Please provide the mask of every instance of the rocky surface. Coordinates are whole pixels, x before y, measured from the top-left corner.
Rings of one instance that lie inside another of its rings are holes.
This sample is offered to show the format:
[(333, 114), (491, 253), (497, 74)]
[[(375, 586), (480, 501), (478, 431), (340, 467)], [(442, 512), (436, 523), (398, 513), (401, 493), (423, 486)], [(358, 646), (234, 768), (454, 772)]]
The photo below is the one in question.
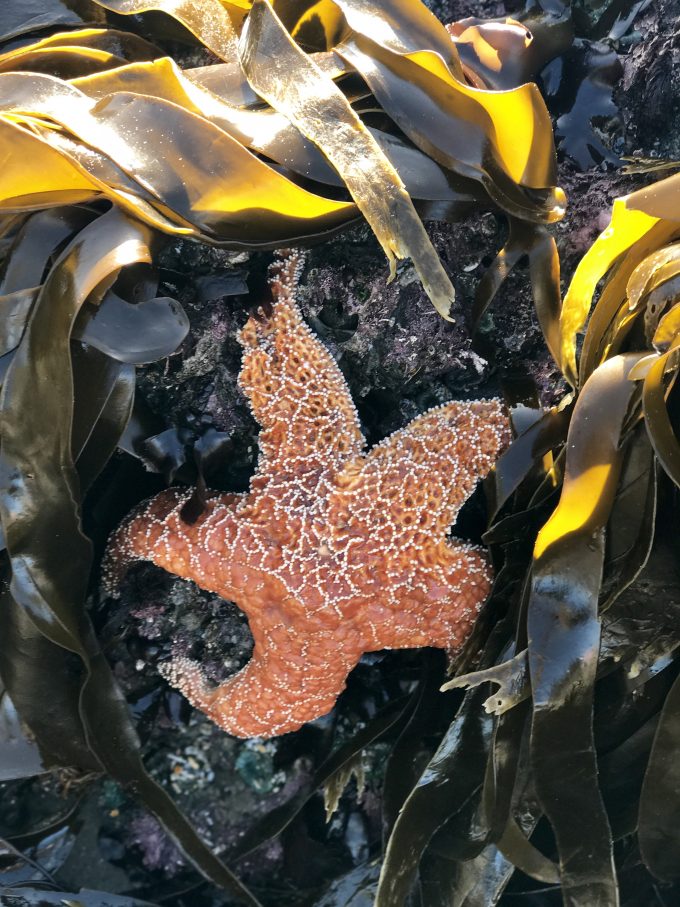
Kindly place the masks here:
[[(496, 353), (492, 363), (475, 350), (467, 322), (476, 283), (502, 243), (503, 222), (493, 214), (482, 214), (463, 225), (430, 225), (431, 236), (458, 292), (453, 325), (443, 322), (429, 304), (409, 263), (399, 265), (396, 279), (388, 285), (386, 260), (366, 227), (359, 226), (308, 253), (299, 299), (305, 317), (332, 351), (349, 384), (371, 444), (431, 406), (451, 399), (497, 394), (505, 377), (525, 373), (534, 378), (546, 405), (558, 398), (563, 386), (542, 342), (532, 304), (526, 267), (518, 267), (494, 303), (484, 329)], [(135, 706), (151, 772), (171, 789), (206, 838), (225, 853), (255, 819), (291, 797), (310, 778), (310, 753), (323, 752), (332, 725), (339, 739), (366, 721), (389, 699), (407, 690), (417, 671), (411, 652), (372, 657), (357, 669), (336, 714), (275, 743), (235, 741), (192, 710), (159, 679), (155, 665), (170, 654), (200, 656), (216, 680), (247, 661), (252, 642), (244, 619), (235, 607), (146, 566), (131, 574), (119, 604), (102, 603), (96, 612), (99, 630), (122, 687)], [(140, 375), (140, 394), (165, 422), (198, 435), (211, 427), (230, 436), (229, 459), (210, 481), (223, 490), (244, 490), (257, 458), (257, 427), (236, 384), (241, 354), (235, 335), (258, 299), (269, 257), (228, 253), (184, 242), (172, 242), (160, 258), (165, 291), (181, 300), (191, 319), (192, 331), (178, 353)], [(353, 781), (334, 819), (326, 826), (320, 797), (314, 798), (285, 834), (240, 864), (240, 871), (267, 904), (319, 904), (326, 881), (363, 861), (380, 840), (379, 805), (384, 755), (378, 744), (366, 753), (367, 787), (359, 799)], [(620, 115), (597, 120), (597, 135), (617, 153), (680, 159), (680, 0), (663, 0), (646, 8), (627, 37), (607, 42), (618, 55), (622, 74), (613, 93)], [(71, 832), (70, 878), (82, 886), (119, 891), (135, 889), (148, 898), (197, 881), (155, 821), (144, 814), (112, 784), (101, 781), (79, 783), (101, 818)], [(582, 172), (563, 154), (558, 179), (570, 198), (567, 216), (554, 230), (561, 253), (563, 279), (566, 283), (580, 257), (606, 223), (613, 198), (641, 186), (650, 176), (627, 176), (605, 162)], [(445, 22), (468, 15), (504, 16), (503, 4), (488, 1), (472, 7), (457, 0), (433, 0), (431, 7)], [(55, 799), (73, 794), (73, 780), (61, 778), (42, 784), (42, 796)], [(229, 899), (208, 896), (200, 889), (176, 903), (226, 905)], [(4, 795), (3, 808), (20, 813), (21, 798), (15, 791)]]

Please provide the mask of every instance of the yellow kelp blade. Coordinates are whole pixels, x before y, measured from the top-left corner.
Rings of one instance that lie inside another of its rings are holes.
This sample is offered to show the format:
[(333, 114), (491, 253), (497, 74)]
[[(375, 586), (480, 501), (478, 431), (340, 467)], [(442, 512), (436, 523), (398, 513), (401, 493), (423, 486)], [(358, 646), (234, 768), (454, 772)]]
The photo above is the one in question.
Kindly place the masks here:
[(355, 33), (365, 35), (387, 50), (401, 55), (424, 50), (428, 50), (439, 55), (446, 66), (456, 77), (463, 78), (463, 71), (449, 34), (444, 26), (423, 3), (410, 0), (383, 0), (379, 3), (370, 4), (362, 0), (336, 0), (336, 4), (342, 11), (349, 26)]
[[(467, 152), (475, 156), (474, 167), (484, 169), (474, 137), (467, 135), (466, 116), (485, 132), (486, 143), (494, 149), (497, 163), (513, 181), (534, 188), (547, 189), (555, 184), (555, 152), (549, 115), (536, 86), (527, 84), (507, 91), (486, 91), (470, 86), (465, 77), (454, 40), (449, 32), (423, 4), (392, 0), (376, 4), (367, 4), (361, 0), (335, 0), (352, 32), (336, 49), (342, 52), (346, 46), (365, 55), (361, 66), (356, 58), (349, 60), (366, 78), (368, 71), (379, 67), (380, 81), (398, 80), (395, 86), (382, 86), (381, 103), (402, 129), (418, 118), (418, 103), (410, 104), (409, 85), (424, 81), (421, 101), (430, 98), (444, 109), (420, 115), (430, 125), (436, 125), (447, 114), (463, 118), (463, 124), (457, 121), (452, 133), (464, 133), (451, 156), (465, 166)], [(511, 19), (504, 23), (489, 23), (489, 28), (503, 29), (503, 35), (517, 35), (524, 46), (532, 39), (525, 28)], [(274, 8), (282, 7), (286, 11), (285, 24), (294, 32), (298, 25), (285, 3), (275, 4)], [(561, 210), (549, 219), (558, 219), (563, 215), (564, 196), (556, 197), (550, 207)], [(500, 60), (498, 49), (486, 42), (491, 55), (507, 68), (508, 59)], [(424, 140), (435, 147), (439, 145), (424, 126)], [(505, 53), (506, 59), (511, 50), (516, 51), (516, 40)], [(446, 155), (446, 141), (437, 149)], [(441, 128), (449, 135), (451, 122)], [(480, 32), (480, 25), (466, 31)]]
[[(492, 199), (503, 209), (517, 217), (545, 223), (560, 220), (564, 213), (565, 199), (562, 191), (554, 188), (555, 155), (549, 118), (535, 85), (527, 85), (509, 92), (491, 92), (476, 90), (455, 80), (436, 54), (424, 51), (409, 55), (399, 55), (388, 52), (367, 37), (356, 35), (336, 49), (365, 79), (382, 107), (413, 142), (442, 165), (465, 177), (481, 181)], [(523, 184), (537, 192), (525, 193)]]
[[(50, 53), (54, 53), (56, 62), (60, 59), (59, 55), (67, 53), (76, 55), (80, 53), (86, 55), (87, 51), (91, 51), (94, 60), (96, 51), (110, 56), (128, 62), (153, 59), (161, 54), (157, 47), (135, 34), (115, 29), (85, 28), (64, 32), (60, 32), (0, 54), (0, 67), (1, 71), (20, 70), (25, 71), (32, 68), (30, 64), (32, 59), (49, 61)], [(50, 74), (67, 77), (53, 70)]]
[[(663, 468), (675, 484), (680, 488), (680, 444), (670, 419), (667, 407), (667, 397), (677, 377), (680, 336), (677, 334), (668, 352), (658, 357), (648, 370), (643, 384), (642, 405), (647, 431), (656, 455)], [(667, 371), (671, 371), (670, 379), (665, 378)]]
[(455, 42), (461, 60), (471, 72), (473, 83), (477, 87), (501, 90), (511, 88), (527, 81), (526, 62), (528, 51), (534, 40), (530, 31), (518, 21), (508, 18), (503, 21), (494, 20), (490, 21), (473, 17), (469, 17), (446, 26), (447, 30)]
[(604, 528), (613, 504), (623, 456), (620, 442), (622, 429), (635, 388), (634, 382), (627, 379), (632, 368), (644, 354), (626, 354), (609, 359), (595, 371), (579, 395), (570, 424), (566, 445), (567, 455), (563, 487), (557, 507), (538, 535), (534, 550), (534, 562), (539, 563), (575, 534), (592, 535)]
[(629, 280), (626, 289), (626, 294), (630, 308), (636, 308), (642, 299), (660, 285), (675, 275), (680, 264), (680, 243), (666, 245), (647, 256), (636, 268)]
[(284, 113), (298, 129), (320, 147), (340, 174), (356, 203), (380, 242), (394, 271), (394, 257), (410, 257), (431, 300), (442, 316), (447, 318), (456, 293), (430, 241), (399, 176), (342, 93), (296, 45), (266, 0), (256, 0), (246, 22), (239, 47), (241, 65), (254, 90), (276, 109)]
[[(654, 347), (658, 352), (663, 353), (667, 352), (672, 346), (677, 345), (677, 338), (680, 337), (680, 302), (671, 308), (663, 317), (659, 322), (653, 337), (653, 343)], [(676, 288), (674, 296), (676, 300), (680, 300), (680, 291)]]
[[(676, 232), (677, 226), (661, 220), (654, 224), (642, 238), (617, 258), (608, 276), (597, 303), (589, 317), (579, 362), (579, 384), (583, 385), (591, 374), (606, 358), (613, 322), (626, 297), (628, 283), (636, 269), (652, 251), (667, 241)], [(564, 335), (560, 342), (560, 350), (563, 350)]]
[[(576, 358), (576, 335), (586, 323), (597, 284), (621, 256), (636, 250), (636, 267), (644, 256), (639, 254), (638, 244), (644, 241), (650, 246), (650, 233), (657, 224), (664, 223), (660, 228), (668, 240), (680, 227), (680, 173), (615, 201), (609, 225), (600, 235), (579, 263), (563, 302), (561, 317), (561, 368), (573, 387), (577, 385)], [(632, 272), (631, 268), (626, 277), (626, 281)], [(658, 244), (664, 241), (659, 237)]]
[(93, 0), (68, 0), (68, 4), (61, 0), (21, 0), (17, 2), (4, 0), (0, 5), (0, 42), (32, 35), (48, 28), (52, 29), (68, 27), (81, 26), (85, 23), (89, 24), (106, 25), (106, 14)]
[(447, 25), (447, 29), (454, 39), (467, 75), (473, 85), (479, 87), (505, 90), (533, 80), (546, 64), (568, 50), (573, 43), (574, 28), (571, 16), (547, 17), (540, 11), (534, 15), (526, 16), (521, 23), (511, 17), (491, 20), (469, 17)]
[(338, 40), (347, 27), (344, 17), (336, 4), (330, 0), (313, 0), (300, 3), (278, 2), (274, 0), (273, 9), (298, 45), (308, 53), (329, 50)]
[[(281, 113), (270, 108), (253, 110), (229, 103), (197, 82), (187, 78), (171, 58), (164, 57), (151, 62), (135, 63), (110, 71), (71, 80), (71, 84), (93, 99), (98, 100), (122, 90), (170, 101), (213, 122), (246, 146), (301, 177), (343, 189), (345, 184), (323, 153), (310, 141)], [(467, 183), (441, 167), (429, 157), (400, 138), (378, 130), (368, 129), (397, 171), (413, 199), (450, 204), (472, 203), (483, 204), (483, 195), (474, 184)]]
[(19, 70), (57, 75), (61, 78), (68, 79), (125, 65), (127, 61), (123, 58), (96, 48), (66, 46), (39, 50), (23, 55), (20, 60), (0, 62), (0, 73)]
[(7, 160), (7, 166), (0, 168), (0, 211), (25, 212), (63, 205), (81, 204), (101, 196), (109, 199), (127, 212), (151, 226), (164, 232), (184, 235), (198, 232), (188, 224), (174, 222), (165, 217), (163, 211), (154, 209), (147, 199), (151, 197), (132, 182), (110, 161), (81, 144), (69, 144), (68, 138), (56, 130), (23, 129), (20, 122), (0, 115), (0, 151)]
[(56, 151), (17, 125), (0, 117), (0, 156), (4, 163), (0, 170), (0, 211), (32, 210), (64, 204), (77, 204), (90, 200), (99, 194), (99, 187), (85, 174), (79, 171)]
[(100, 6), (120, 14), (136, 14), (153, 11), (163, 12), (171, 16), (181, 23), (209, 49), (219, 57), (227, 61), (236, 59), (236, 33), (231, 19), (227, 10), (233, 5), (239, 21), (242, 17), (243, 3), (222, 3), (218, 0), (95, 0)]
[[(434, 92), (446, 109), (446, 94), (452, 90), (470, 99), (488, 113), (494, 125), (488, 140), (496, 143), (503, 165), (514, 180), (535, 188), (547, 188), (555, 183), (555, 157), (550, 120), (546, 107), (535, 85), (526, 85), (506, 91), (486, 91), (470, 86), (465, 78), (454, 39), (448, 30), (421, 3), (387, 2), (370, 7), (359, 0), (336, 0), (356, 36), (362, 36), (396, 58), (406, 58), (443, 82)], [(517, 33), (525, 44), (530, 40), (526, 28), (509, 19), (506, 23), (489, 23), (489, 28), (502, 26), (506, 32)], [(401, 71), (400, 63), (383, 53), (376, 58), (407, 80), (415, 75), (411, 69)], [(370, 56), (374, 55), (371, 46), (359, 43), (359, 47)], [(399, 94), (395, 89), (393, 93), (395, 106), (399, 107)], [(492, 54), (498, 56), (498, 50), (491, 48)]]
[(302, 189), (252, 155), (248, 150), (216, 126), (174, 104), (155, 98), (120, 91), (95, 103), (72, 85), (44, 75), (16, 73), (0, 75), (0, 112), (24, 112), (52, 119), (87, 145), (110, 159), (150, 196), (158, 200), (160, 211), (165, 207), (211, 239), (244, 245), (251, 244), (273, 245), (336, 227), (355, 216), (354, 205), (327, 199)]

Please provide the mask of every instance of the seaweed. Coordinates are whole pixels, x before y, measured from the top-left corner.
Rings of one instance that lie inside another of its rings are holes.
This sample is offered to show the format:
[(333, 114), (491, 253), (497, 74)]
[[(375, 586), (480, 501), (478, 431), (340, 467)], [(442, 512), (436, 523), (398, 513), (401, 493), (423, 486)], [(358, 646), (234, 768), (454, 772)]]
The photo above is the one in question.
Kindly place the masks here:
[[(594, 158), (617, 161), (589, 132), (592, 113), (609, 116), (617, 60), (588, 41), (624, 31), (642, 4), (582, 7), (575, 15), (579, 44), (567, 8), (489, 23), (468, 19), (446, 30), (423, 6), (403, 3), (132, 0), (26, 0), (0, 9), (0, 142), (7, 152), (0, 178), (1, 340), (0, 518), (3, 530), (0, 762), (4, 777), (22, 778), (61, 766), (114, 778), (159, 817), (201, 874), (233, 899), (258, 904), (142, 765), (138, 736), (87, 609), (100, 527), (91, 514), (119, 448), (171, 483), (178, 477), (197, 485), (185, 517), (200, 511), (205, 472), (228, 460), (232, 441), (220, 431), (170, 427), (135, 400), (135, 366), (166, 357), (182, 345), (189, 323), (178, 301), (162, 295), (154, 261), (165, 236), (247, 251), (322, 242), (364, 216), (390, 260), (410, 255), (439, 313), (448, 318), (455, 290), (419, 219), (457, 220), (479, 209), (499, 213), (508, 220), (508, 239), (480, 282), (471, 321), (477, 327), (509, 272), (527, 257), (538, 319), (549, 350), (573, 389), (547, 413), (506, 386), (518, 437), (500, 461), (488, 490), (491, 522), (485, 537), (497, 569), (493, 595), (467, 648), (456, 659), (446, 696), (434, 693), (444, 679), (439, 664), (423, 656), (420, 680), (401, 683), (400, 693), (344, 740), (327, 728), (305, 786), (260, 820), (225, 854), (231, 863), (281, 833), (291, 833), (321, 786), (337, 797), (365, 747), (386, 746), (382, 869), (371, 859), (335, 884), (320, 903), (340, 905), (362, 897), (399, 907), (418, 884), (423, 904), (491, 905), (513, 886), (547, 885), (572, 905), (615, 904), (626, 859), (669, 885), (678, 872), (678, 602), (650, 594), (643, 613), (628, 588), (674, 569), (676, 557), (665, 550), (678, 507), (670, 483), (680, 484), (677, 377), (679, 322), (677, 176), (616, 201), (611, 225), (585, 256), (561, 304), (557, 248), (548, 227), (563, 217), (565, 200), (556, 182), (553, 136), (545, 103), (532, 79), (540, 72), (550, 101), (572, 107), (558, 121), (566, 152), (586, 167)], [(103, 902), (98, 893), (42, 892), (21, 887), (24, 900)], [(567, 63), (585, 75), (578, 97), (557, 96)], [(166, 53), (178, 36), (205, 65), (183, 67)], [(66, 826), (62, 815), (33, 838)], [(282, 65), (267, 71), (273, 47)]]
[[(678, 788), (672, 753), (677, 745), (677, 633), (664, 630), (666, 621), (677, 626), (677, 602), (665, 601), (668, 616), (660, 619), (633, 606), (625, 591), (664, 557), (665, 539), (676, 518), (674, 498), (659, 508), (658, 483), (679, 481), (674, 395), (677, 339), (677, 176), (615, 200), (611, 223), (580, 262), (562, 305), (559, 362), (574, 388), (557, 406), (531, 423), (498, 461), (494, 485), (494, 515), (486, 538), (501, 565), (490, 607), (505, 608), (472, 672), (457, 676), (442, 689), (469, 688), (461, 710), (402, 810), (386, 852), (377, 904), (403, 904), (419, 873), (431, 880), (438, 837), (449, 833), (448, 865), (435, 869), (436, 878), (446, 878), (451, 903), (474, 904), (469, 875), (491, 865), (484, 877), (482, 903), (496, 903), (515, 866), (540, 883), (559, 884), (565, 904), (617, 904), (620, 890), (614, 860), (617, 842), (635, 834), (637, 858), (655, 878), (670, 883), (678, 874), (677, 834)], [(585, 335), (578, 357), (575, 335), (585, 327)], [(604, 276), (595, 306), (591, 303)]]

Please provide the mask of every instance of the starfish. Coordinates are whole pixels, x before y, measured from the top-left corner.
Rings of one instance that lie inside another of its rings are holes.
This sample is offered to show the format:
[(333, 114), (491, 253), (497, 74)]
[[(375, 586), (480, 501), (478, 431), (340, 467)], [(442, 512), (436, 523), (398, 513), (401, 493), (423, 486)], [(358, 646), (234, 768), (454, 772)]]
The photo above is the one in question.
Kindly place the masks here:
[(209, 685), (198, 662), (178, 657), (164, 665), (163, 674), (193, 704), (227, 732), (240, 737), (269, 737), (288, 732), (330, 711), (363, 652), (429, 646), (454, 650), (466, 639), (490, 588), (491, 574), (483, 549), (446, 536), (459, 510), (509, 440), (509, 424), (499, 400), (452, 402), (426, 412), (366, 453), (359, 420), (346, 383), (332, 356), (304, 323), (293, 298), (301, 259), (293, 252), (273, 266), (269, 281), (274, 301), (269, 310), (250, 317), (239, 337), (245, 352), (239, 381), (260, 426), (258, 467), (247, 494), (209, 493), (204, 512), (190, 525), (181, 513), (192, 492), (171, 487), (140, 506), (113, 534), (104, 563), (104, 587), (113, 595), (130, 563), (145, 559), (235, 603), (246, 613), (255, 644), (250, 663), (217, 687)]

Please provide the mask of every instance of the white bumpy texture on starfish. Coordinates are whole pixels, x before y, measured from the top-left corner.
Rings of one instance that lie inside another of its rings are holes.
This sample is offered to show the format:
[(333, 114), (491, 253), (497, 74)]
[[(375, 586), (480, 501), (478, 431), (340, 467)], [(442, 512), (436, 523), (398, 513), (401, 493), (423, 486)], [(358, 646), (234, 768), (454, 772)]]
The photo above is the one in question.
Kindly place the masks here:
[(113, 593), (131, 561), (148, 560), (236, 603), (247, 615), (255, 644), (252, 660), (239, 672), (217, 687), (208, 685), (199, 664), (180, 657), (169, 663), (162, 672), (189, 700), (231, 735), (268, 737), (291, 731), (331, 710), (348, 676), (365, 651), (430, 646), (454, 650), (466, 639), (490, 588), (491, 574), (483, 549), (446, 536), (459, 510), (509, 440), (509, 424), (499, 400), (453, 402), (429, 411), (366, 453), (358, 417), (343, 377), (331, 355), (303, 322), (293, 297), (301, 258), (293, 253), (274, 266), (270, 282), (274, 301), (270, 313), (250, 317), (239, 338), (245, 352), (239, 382), (261, 427), (259, 464), (247, 495), (212, 494), (202, 515), (190, 526), (179, 515), (191, 492), (171, 488), (142, 505), (113, 534), (105, 562), (105, 582)]

